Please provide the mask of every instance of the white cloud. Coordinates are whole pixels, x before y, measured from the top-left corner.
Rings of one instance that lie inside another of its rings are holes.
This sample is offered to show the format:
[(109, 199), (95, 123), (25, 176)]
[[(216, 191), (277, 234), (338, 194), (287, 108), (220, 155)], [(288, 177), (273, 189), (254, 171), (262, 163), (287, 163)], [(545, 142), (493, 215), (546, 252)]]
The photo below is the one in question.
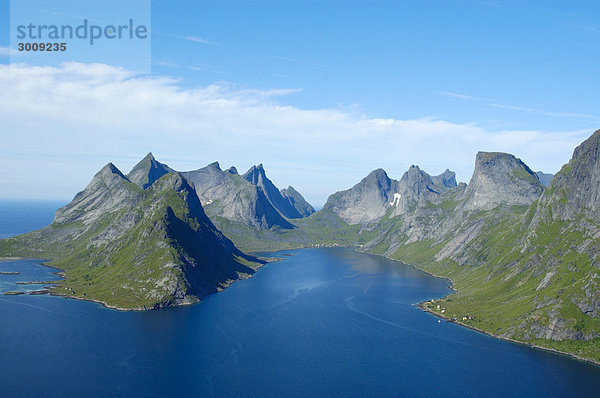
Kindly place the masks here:
[(393, 178), (399, 178), (411, 164), (417, 164), (433, 175), (447, 168), (457, 171), (459, 180), (469, 181), (475, 155), (478, 150), (510, 152), (520, 157), (535, 170), (555, 172), (569, 159), (573, 148), (592, 132), (489, 131), (475, 124), (459, 124), (430, 118), (411, 120), (373, 118), (341, 109), (303, 109), (283, 104), (282, 96), (294, 94), (298, 89), (261, 90), (237, 87), (226, 82), (192, 88), (184, 87), (176, 80), (164, 77), (137, 76), (125, 70), (104, 65), (68, 63), (59, 68), (18, 65), (0, 65), (0, 167), (0, 186), (4, 197), (70, 197), (87, 184), (95, 172), (111, 160), (125, 173), (150, 150), (162, 161), (179, 170), (196, 169), (218, 159), (223, 167), (234, 165), (242, 172), (253, 164), (264, 163), (268, 173), (279, 187), (293, 185), (315, 204), (321, 204), (331, 192), (350, 187), (375, 168), (384, 167)]
[(452, 97), (460, 99), (478, 101), (485, 100), (480, 98), (464, 94), (456, 93), (447, 91), (440, 93), (446, 96)]
[(527, 113), (554, 117), (575, 120), (583, 120), (595, 123), (600, 123), (600, 117), (593, 115), (569, 112), (553, 112), (513, 105), (505, 104), (501, 104), (492, 99), (479, 97), (463, 94), (445, 91), (446, 92), (441, 92), (442, 95), (469, 101), (481, 102), (491, 107)]
[(190, 35), (186, 36), (182, 36), (176, 35), (170, 33), (158, 31), (154, 31), (153, 33), (178, 39), (190, 41), (202, 44), (210, 45), (215, 46), (222, 46), (222, 44), (217, 42), (212, 41), (196, 36)]
[(195, 36), (184, 36), (183, 39), (203, 44), (218, 46), (221, 46), (221, 44), (216, 42), (211, 41)]
[(19, 53), (18, 51), (10, 47), (0, 46), (0, 56), (2, 57), (6, 57), (18, 55)]

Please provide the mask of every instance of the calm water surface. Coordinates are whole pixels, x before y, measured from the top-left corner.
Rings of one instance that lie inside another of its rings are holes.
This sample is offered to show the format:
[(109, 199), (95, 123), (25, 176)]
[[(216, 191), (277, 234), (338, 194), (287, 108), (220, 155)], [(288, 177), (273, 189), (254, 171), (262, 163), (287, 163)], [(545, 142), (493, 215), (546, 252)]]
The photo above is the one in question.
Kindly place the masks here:
[[(447, 294), (449, 290), (445, 280), (430, 277), (410, 267), (380, 257), (357, 253), (349, 249), (311, 249), (285, 252), (285, 261), (266, 265), (253, 279), (238, 282), (224, 292), (210, 296), (198, 305), (146, 312), (116, 312), (92, 303), (47, 296), (0, 296), (0, 391), (2, 396), (252, 396), (257, 397), (336, 396), (580, 396), (600, 396), (600, 368), (561, 356), (501, 341), (437, 319), (417, 309), (413, 303)], [(51, 280), (53, 270), (28, 261), (0, 262), (0, 271), (21, 271), (21, 275), (0, 275), (0, 291), (15, 290), (17, 280)]]

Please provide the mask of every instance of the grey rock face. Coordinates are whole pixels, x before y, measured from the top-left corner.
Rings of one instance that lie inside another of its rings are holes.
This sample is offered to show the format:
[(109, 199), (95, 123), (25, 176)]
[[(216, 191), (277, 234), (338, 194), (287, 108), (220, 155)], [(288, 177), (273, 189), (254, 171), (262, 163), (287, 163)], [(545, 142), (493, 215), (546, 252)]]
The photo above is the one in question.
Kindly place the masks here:
[(495, 152), (479, 152), (476, 157), (475, 169), (470, 182), (464, 192), (463, 199), (465, 199), (465, 210), (469, 211), (478, 210), (490, 210), (500, 205), (529, 205), (541, 196), (543, 188), (535, 173), (519, 159), (510, 154)]
[(287, 199), (291, 206), (298, 212), (301, 217), (307, 217), (315, 212), (314, 208), (304, 199), (302, 195), (291, 186), (287, 186), (289, 187), (280, 191), (282, 196)]
[(323, 209), (331, 210), (349, 224), (364, 224), (375, 221), (384, 216), (387, 210), (391, 207), (394, 202), (394, 192), (396, 194), (397, 182), (390, 179), (383, 169), (378, 169), (370, 173), (370, 174), (349, 190), (337, 192), (329, 197)]
[(457, 186), (456, 178), (456, 174), (449, 170), (447, 168), (445, 172), (437, 176), (432, 176), (431, 179), (438, 191), (442, 191), (449, 188), (452, 188)]
[(78, 193), (70, 203), (57, 211), (55, 214), (54, 222), (61, 224), (65, 224), (75, 221), (80, 221), (86, 224), (94, 221), (104, 214), (119, 210), (136, 204), (143, 200), (145, 194), (140, 190), (133, 190), (124, 183), (129, 181), (111, 162), (100, 170), (84, 190)]
[(130, 181), (145, 189), (153, 184), (153, 183), (164, 175), (175, 171), (169, 167), (157, 161), (150, 152), (146, 157), (135, 166), (127, 176)]
[(547, 191), (540, 201), (540, 207), (548, 206), (552, 211), (553, 219), (568, 220), (579, 214), (584, 214), (595, 221), (600, 223), (600, 129), (590, 137), (575, 149), (571, 161), (556, 174)]
[[(61, 261), (64, 256), (70, 258), (72, 248), (79, 248), (76, 256), (66, 262), (65, 271), (77, 270), (94, 281), (90, 286), (88, 298), (96, 299), (111, 305), (113, 299), (135, 309), (152, 308), (196, 302), (204, 296), (222, 289), (239, 278), (249, 276), (255, 270), (244, 264), (261, 265), (258, 260), (239, 251), (214, 225), (206, 215), (194, 189), (182, 175), (176, 172), (168, 172), (144, 188), (133, 183), (112, 164), (108, 164), (97, 173), (87, 187), (75, 196), (71, 203), (57, 211), (54, 223), (50, 226), (30, 234), (33, 243), (53, 253), (53, 260)], [(143, 186), (146, 177), (153, 179), (156, 174), (148, 170), (162, 168), (149, 154), (130, 174)], [(107, 291), (113, 294), (104, 295)]]
[[(258, 164), (260, 165), (251, 167), (242, 177), (253, 185), (259, 187), (273, 206), (285, 217), (291, 219), (302, 218), (304, 217), (292, 203), (288, 198), (284, 197), (277, 187), (268, 179), (262, 164)], [(301, 201), (305, 202), (303, 197)]]
[(544, 187), (548, 187), (554, 177), (554, 174), (544, 173), (540, 171), (537, 171), (536, 174), (537, 175), (540, 182)]
[(276, 226), (289, 229), (294, 227), (275, 209), (262, 190), (257, 186), (250, 183), (236, 173), (222, 171), (216, 162), (203, 168), (193, 171), (181, 173), (194, 184), (197, 194), (210, 216), (219, 216), (232, 221), (252, 226), (258, 229), (267, 229)]
[[(432, 177), (417, 166), (413, 165), (408, 170), (396, 184), (396, 189), (397, 193), (394, 194), (395, 199), (393, 216), (406, 215), (414, 212), (418, 207), (426, 205), (426, 203), (438, 203), (441, 195), (453, 186), (451, 181), (454, 179), (454, 173), (447, 171), (448, 174)], [(445, 179), (448, 186), (443, 183)], [(434, 183), (434, 178), (438, 183)]]
[(341, 218), (349, 224), (369, 224), (381, 219), (388, 213), (393, 217), (414, 213), (419, 206), (423, 206), (427, 203), (438, 203), (442, 194), (452, 189), (456, 188), (455, 173), (448, 170), (439, 176), (432, 177), (417, 166), (412, 165), (398, 182), (389, 178), (383, 169), (378, 169), (372, 172), (360, 182), (349, 190), (338, 192), (330, 196), (324, 207), (333, 211)]

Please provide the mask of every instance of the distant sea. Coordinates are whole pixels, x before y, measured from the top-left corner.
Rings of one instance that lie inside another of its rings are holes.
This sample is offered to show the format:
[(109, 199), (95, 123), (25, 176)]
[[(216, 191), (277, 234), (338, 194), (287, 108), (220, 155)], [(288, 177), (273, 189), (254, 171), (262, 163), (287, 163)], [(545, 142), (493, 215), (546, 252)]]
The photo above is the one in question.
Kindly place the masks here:
[(55, 211), (68, 203), (65, 201), (51, 201), (13, 200), (0, 199), (0, 239), (24, 233), (41, 228), (51, 223), (53, 219)]

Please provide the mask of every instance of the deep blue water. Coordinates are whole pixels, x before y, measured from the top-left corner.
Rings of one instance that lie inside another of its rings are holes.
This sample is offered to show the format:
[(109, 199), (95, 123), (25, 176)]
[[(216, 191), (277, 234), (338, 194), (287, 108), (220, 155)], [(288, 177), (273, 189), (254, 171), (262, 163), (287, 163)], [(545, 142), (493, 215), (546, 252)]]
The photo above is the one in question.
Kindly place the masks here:
[[(558, 355), (506, 342), (445, 322), (418, 310), (413, 303), (447, 294), (449, 290), (445, 280), (430, 277), (410, 267), (380, 257), (357, 253), (349, 249), (312, 249), (286, 252), (293, 255), (280, 262), (268, 264), (251, 279), (238, 282), (223, 292), (210, 296), (198, 305), (146, 312), (117, 312), (93, 303), (48, 296), (0, 296), (0, 396), (158, 396), (336, 397), (341, 396), (486, 396), (588, 397), (600, 395), (600, 368)], [(0, 290), (14, 290), (13, 281), (30, 276), (34, 280), (51, 278), (53, 270), (28, 261), (0, 263), (0, 271), (23, 270), (20, 276), (0, 275)]]
[(51, 223), (53, 219), (55, 210), (65, 205), (65, 201), (46, 201), (42, 202), (38, 201), (16, 200), (4, 200), (0, 199), (0, 239), (25, 233), (45, 226)]

